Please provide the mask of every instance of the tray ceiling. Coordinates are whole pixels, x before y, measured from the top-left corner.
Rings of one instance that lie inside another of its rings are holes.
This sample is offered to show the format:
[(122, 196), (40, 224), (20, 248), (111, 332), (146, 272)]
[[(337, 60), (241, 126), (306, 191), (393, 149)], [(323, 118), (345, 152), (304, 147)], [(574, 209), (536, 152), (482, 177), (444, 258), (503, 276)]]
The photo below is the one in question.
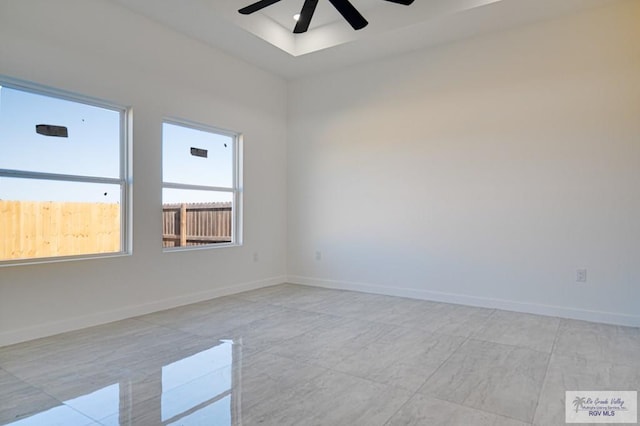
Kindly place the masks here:
[(293, 15), (300, 12), (304, 0), (283, 0), (252, 15), (240, 15), (237, 9), (252, 4), (254, 0), (111, 0), (177, 31), (287, 78), (294, 78), (422, 48), (438, 45), (489, 32), (497, 31), (545, 19), (551, 19), (592, 7), (603, 6), (620, 0), (417, 0), (408, 7), (380, 0), (350, 0), (370, 23), (366, 28), (355, 32), (327, 0), (320, 0), (308, 33), (292, 34), (295, 23)]

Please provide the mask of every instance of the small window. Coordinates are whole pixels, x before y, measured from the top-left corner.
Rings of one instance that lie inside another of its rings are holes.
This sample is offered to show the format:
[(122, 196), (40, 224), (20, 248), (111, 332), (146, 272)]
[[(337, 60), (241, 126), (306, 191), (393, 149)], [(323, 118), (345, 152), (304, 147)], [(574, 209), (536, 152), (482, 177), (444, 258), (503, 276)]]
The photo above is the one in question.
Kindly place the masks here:
[(240, 244), (240, 206), (241, 200), (240, 177), (240, 150), (239, 135), (205, 126), (182, 122), (164, 121), (163, 126), (163, 245), (165, 249), (175, 248), (232, 245)]
[(0, 79), (0, 263), (22, 263), (36, 259), (61, 258), (123, 253), (127, 252), (127, 206), (126, 109), (101, 102), (26, 83)]

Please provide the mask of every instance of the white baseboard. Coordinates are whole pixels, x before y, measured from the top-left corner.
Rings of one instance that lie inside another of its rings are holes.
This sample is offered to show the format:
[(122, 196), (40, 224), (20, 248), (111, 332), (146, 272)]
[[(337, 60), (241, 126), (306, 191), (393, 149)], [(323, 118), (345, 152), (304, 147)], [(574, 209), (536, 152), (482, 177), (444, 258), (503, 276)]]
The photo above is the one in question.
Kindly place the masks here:
[(511, 311), (603, 323), (636, 327), (640, 327), (640, 316), (636, 316), (609, 312), (579, 309), (567, 307), (521, 302), (494, 298), (488, 298), (451, 293), (409, 288), (383, 286), (365, 283), (342, 281), (290, 275), (286, 278), (288, 283), (334, 289), (354, 291), (417, 299), (464, 305)]
[(130, 318), (146, 314), (215, 298), (279, 284), (286, 282), (286, 276), (279, 276), (262, 280), (236, 284), (225, 287), (213, 289), (202, 292), (152, 302), (140, 305), (130, 306), (110, 311), (53, 322), (0, 333), (0, 347), (44, 337)]

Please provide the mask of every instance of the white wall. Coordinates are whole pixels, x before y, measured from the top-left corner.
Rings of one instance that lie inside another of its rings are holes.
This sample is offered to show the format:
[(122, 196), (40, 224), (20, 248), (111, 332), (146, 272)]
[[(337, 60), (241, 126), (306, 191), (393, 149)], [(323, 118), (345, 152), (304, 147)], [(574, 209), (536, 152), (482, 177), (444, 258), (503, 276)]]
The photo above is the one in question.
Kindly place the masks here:
[[(190, 39), (178, 35), (113, 3), (102, 0), (0, 0), (0, 74), (112, 101), (132, 107), (134, 116), (133, 159), (134, 180), (133, 199), (134, 255), (126, 257), (0, 268), (0, 345), (73, 329), (254, 287), (283, 282), (286, 271), (286, 83), (281, 79)], [(163, 254), (161, 247), (161, 121), (164, 116), (174, 116), (244, 133), (245, 243), (243, 247)], [(253, 263), (253, 252), (259, 253), (259, 262)]]
[[(637, 1), (572, 17), (381, 61), (287, 84), (283, 80), (137, 16), (106, 0), (0, 0), (0, 73), (134, 107), (134, 255), (125, 257), (0, 268), (0, 346), (15, 342), (282, 281), (288, 270), (290, 281), (640, 325), (640, 220), (640, 30), (636, 29), (640, 11)], [(161, 249), (160, 123), (164, 116), (175, 116), (245, 133), (245, 243), (243, 247), (164, 254)], [(588, 284), (579, 286), (574, 281), (576, 268), (588, 268)], [(253, 252), (259, 252), (260, 262), (252, 262)], [(323, 259), (313, 260), (318, 249)]]
[[(640, 326), (640, 53), (640, 2), (630, 1), (623, 4), (401, 56), (293, 82), (289, 88), (288, 179), (288, 280), (302, 283), (472, 304)], [(588, 268), (588, 283), (575, 283), (577, 268)], [(321, 251), (321, 260), (315, 260), (315, 251)]]

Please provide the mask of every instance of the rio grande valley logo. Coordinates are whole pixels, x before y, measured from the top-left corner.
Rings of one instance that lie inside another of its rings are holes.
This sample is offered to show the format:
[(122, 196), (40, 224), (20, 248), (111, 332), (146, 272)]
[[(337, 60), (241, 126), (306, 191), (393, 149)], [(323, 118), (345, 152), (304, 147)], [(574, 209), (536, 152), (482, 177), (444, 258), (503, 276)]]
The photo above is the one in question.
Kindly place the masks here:
[(637, 423), (637, 391), (565, 391), (565, 405), (566, 403), (565, 419), (567, 423)]

